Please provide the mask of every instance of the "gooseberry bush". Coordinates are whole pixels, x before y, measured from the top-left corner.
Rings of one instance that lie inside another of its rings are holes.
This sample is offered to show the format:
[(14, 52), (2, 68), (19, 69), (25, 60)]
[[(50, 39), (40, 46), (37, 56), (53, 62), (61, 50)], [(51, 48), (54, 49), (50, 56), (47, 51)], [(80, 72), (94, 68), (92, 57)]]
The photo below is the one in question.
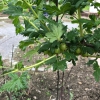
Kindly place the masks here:
[[(4, 73), (5, 75), (11, 73), (16, 72), (25, 71), (34, 67), (36, 68), (43, 64), (51, 65), (53, 67), (53, 71), (55, 71), (59, 70), (63, 71), (67, 68), (66, 61), (71, 62), (75, 66), (79, 56), (86, 57), (93, 57), (96, 59), (92, 60), (90, 60), (86, 63), (89, 65), (93, 65), (94, 72), (93, 74), (97, 82), (98, 81), (100, 80), (100, 68), (97, 59), (100, 58), (100, 30), (99, 26), (100, 22), (100, 18), (93, 14), (89, 14), (88, 18), (83, 18), (81, 14), (82, 10), (87, 6), (91, 5), (98, 10), (98, 16), (100, 12), (98, 8), (100, 7), (100, 3), (96, 2), (93, 2), (96, 0), (49, 0), (49, 3), (45, 3), (48, 1), (44, 0), (11, 0), (14, 2), (8, 2), (6, 1), (7, 6), (5, 10), (3, 10), (3, 14), (8, 14), (10, 19), (11, 19), (16, 29), (16, 34), (20, 34), (26, 37), (27, 37), (27, 39), (20, 42), (19, 47), (23, 50), (25, 50), (27, 46), (33, 44), (35, 45), (33, 49), (26, 54), (32, 56), (36, 53), (41, 54), (48, 55), (48, 58), (39, 60), (41, 61), (31, 66), (24, 67), (22, 64), (16, 64), (18, 65), (14, 67), (14, 69)], [(75, 23), (78, 24), (78, 28), (76, 28), (68, 29), (68, 26), (63, 24), (63, 20), (62, 20), (64, 16), (67, 16), (66, 19), (70, 19), (73, 24)], [(22, 23), (23, 20), (23, 25)]]

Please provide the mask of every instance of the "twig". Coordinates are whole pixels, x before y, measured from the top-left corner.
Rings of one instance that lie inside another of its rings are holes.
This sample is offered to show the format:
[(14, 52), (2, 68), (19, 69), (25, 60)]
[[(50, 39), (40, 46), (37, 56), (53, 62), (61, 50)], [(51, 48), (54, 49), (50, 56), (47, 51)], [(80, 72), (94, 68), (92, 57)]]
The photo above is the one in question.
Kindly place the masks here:
[(81, 42), (81, 44), (83, 44), (85, 46), (92, 47), (90, 48), (95, 48), (95, 46), (93, 44), (89, 43), (86, 42), (84, 38)]
[(63, 92), (64, 86), (63, 88), (64, 76), (64, 72), (63, 70), (62, 77), (62, 81), (61, 92), (61, 100), (63, 100)]
[(59, 73), (59, 69), (57, 72), (57, 96), (56, 100), (59, 100), (59, 79), (60, 81)]

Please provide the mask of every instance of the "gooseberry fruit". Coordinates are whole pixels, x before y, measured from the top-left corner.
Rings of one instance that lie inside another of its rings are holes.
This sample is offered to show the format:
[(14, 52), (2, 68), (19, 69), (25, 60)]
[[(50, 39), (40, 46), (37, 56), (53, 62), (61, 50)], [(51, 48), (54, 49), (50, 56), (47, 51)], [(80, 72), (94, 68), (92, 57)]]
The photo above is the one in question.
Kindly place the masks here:
[(81, 49), (79, 48), (76, 49), (76, 54), (80, 54), (81, 53)]
[(65, 43), (61, 43), (60, 45), (60, 49), (63, 51), (67, 50), (67, 45)]
[(55, 50), (55, 54), (59, 54), (60, 52), (60, 48), (56, 48)]

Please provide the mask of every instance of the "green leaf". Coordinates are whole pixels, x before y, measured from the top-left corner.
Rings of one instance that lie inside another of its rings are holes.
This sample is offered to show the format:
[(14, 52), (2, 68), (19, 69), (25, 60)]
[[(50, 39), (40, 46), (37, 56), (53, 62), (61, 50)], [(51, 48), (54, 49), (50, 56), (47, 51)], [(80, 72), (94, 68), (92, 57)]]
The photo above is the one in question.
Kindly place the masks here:
[(95, 44), (95, 49), (98, 51), (100, 47), (100, 42), (99, 41), (95, 42), (94, 46)]
[(77, 8), (82, 4), (84, 0), (78, 0), (75, 6), (77, 7), (75, 8)]
[(82, 51), (82, 53), (88, 53), (92, 55), (94, 53), (94, 49), (90, 47), (81, 47)]
[(15, 5), (17, 6), (20, 5), (18, 6), (23, 6), (23, 2), (21, 1), (17, 1)]
[(24, 56), (25, 57), (30, 57), (28, 58), (32, 59), (33, 55), (37, 53), (40, 46), (38, 46), (33, 49), (27, 52)]
[(27, 39), (29, 40), (20, 41), (19, 48), (23, 49), (27, 47), (29, 45), (34, 43), (34, 40), (32, 39)]
[(60, 14), (60, 11), (57, 6), (44, 5), (45, 9), (46, 9), (45, 12), (46, 12), (51, 15), (52, 14), (56, 14), (54, 15)]
[[(45, 36), (45, 31), (44, 30), (39, 30), (40, 31), (34, 32), (34, 30), (32, 32), (30, 32), (30, 34), (29, 34), (29, 38), (35, 38), (35, 39), (39, 37), (44, 37)], [(31, 29), (29, 31), (31, 31)], [(28, 30), (27, 30), (28, 31)]]
[(73, 59), (77, 60), (76, 56), (72, 53), (67, 52), (63, 53), (65, 54), (66, 61), (69, 61)]
[(97, 25), (100, 25), (100, 19), (99, 19), (95, 21), (96, 26)]
[(80, 19), (79, 19), (71, 21), (73, 23), (83, 23), (81, 24), (85, 23), (90, 22), (90, 21), (91, 20), (82, 18)]
[(21, 61), (17, 63), (14, 68), (20, 70), (23, 68), (24, 68), (24, 66), (22, 62)]
[(3, 66), (2, 56), (0, 54), (0, 66)]
[(99, 67), (97, 60), (93, 65), (94, 73), (93, 74), (95, 78), (96, 81), (98, 82), (100, 79), (100, 65)]
[(89, 15), (89, 18), (94, 21), (97, 19), (96, 15)]
[(51, 32), (46, 33), (47, 38), (51, 40), (50, 41), (51, 43), (55, 41), (56, 40), (60, 41), (60, 39), (64, 31), (63, 30), (63, 26), (60, 22), (58, 25), (53, 25), (55, 24), (51, 25)]
[(19, 18), (20, 17), (14, 17), (13, 22), (14, 25), (16, 29), (16, 33), (19, 33), (23, 31), (24, 29), (24, 28), (21, 24)]
[(22, 16), (23, 14), (23, 10), (20, 6), (16, 6), (11, 3), (8, 4), (8, 9), (4, 10), (4, 14), (8, 14), (12, 16)]
[(71, 31), (66, 34), (66, 38), (70, 41), (75, 40), (75, 37), (79, 35), (78, 31), (76, 29), (72, 29)]
[(24, 31), (20, 33), (21, 35), (25, 36), (29, 36), (32, 32), (32, 30), (30, 31)]
[(51, 48), (51, 43), (47, 42), (46, 42), (42, 43), (42, 44), (39, 49), (38, 51), (39, 53), (49, 50), (50, 46)]
[(32, 28), (32, 26), (29, 22), (28, 20), (24, 19), (25, 29), (25, 31), (30, 28)]
[(33, 26), (32, 27), (32, 23), (31, 25), (30, 22), (34, 23), (35, 26), (39, 28), (40, 27), (40, 23), (38, 19), (36, 20), (31, 20), (29, 21), (28, 19), (24, 19), (25, 29), (25, 31), (28, 31), (28, 29), (34, 29), (35, 33), (36, 32)]
[(93, 36), (94, 39), (98, 41), (100, 40), (100, 28), (99, 28), (95, 30)]
[(50, 65), (56, 62), (57, 60), (56, 55), (55, 57), (45, 62), (46, 65), (49, 65), (50, 63)]
[(44, 0), (35, 0), (35, 3), (38, 5), (36, 6), (40, 5), (40, 3)]
[(96, 59), (92, 60), (89, 60), (87, 64), (88, 65), (90, 66), (91, 65), (94, 63), (95, 63)]
[(9, 77), (12, 79), (5, 84), (0, 87), (0, 92), (6, 91), (10, 91), (11, 92), (16, 91), (27, 88), (28, 84), (27, 74), (28, 75), (26, 72), (23, 72), (21, 76), (20, 74), (20, 76), (14, 73), (10, 74), (9, 73)]
[(64, 60), (62, 60), (54, 63), (53, 65), (53, 69), (54, 71), (59, 70), (63, 71), (67, 68), (66, 59)]
[(4, 6), (4, 5), (3, 1), (0, 1), (0, 11), (2, 11), (2, 10)]
[(68, 2), (66, 3), (60, 7), (61, 13), (64, 13), (70, 10), (71, 9), (71, 5), (70, 2)]

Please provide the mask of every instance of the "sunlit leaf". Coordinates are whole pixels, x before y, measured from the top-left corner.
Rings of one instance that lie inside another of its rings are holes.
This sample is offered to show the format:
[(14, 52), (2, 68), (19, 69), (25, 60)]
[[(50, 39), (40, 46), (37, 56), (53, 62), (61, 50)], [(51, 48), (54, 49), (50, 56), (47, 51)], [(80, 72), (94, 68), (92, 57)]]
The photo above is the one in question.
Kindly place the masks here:
[(55, 41), (56, 40), (60, 41), (60, 39), (64, 31), (61, 29), (63, 29), (63, 25), (62, 24), (54, 25), (54, 24), (50, 27), (52, 27), (51, 30), (51, 32), (48, 32), (46, 35), (49, 40), (50, 38), (50, 41), (51, 43)]

